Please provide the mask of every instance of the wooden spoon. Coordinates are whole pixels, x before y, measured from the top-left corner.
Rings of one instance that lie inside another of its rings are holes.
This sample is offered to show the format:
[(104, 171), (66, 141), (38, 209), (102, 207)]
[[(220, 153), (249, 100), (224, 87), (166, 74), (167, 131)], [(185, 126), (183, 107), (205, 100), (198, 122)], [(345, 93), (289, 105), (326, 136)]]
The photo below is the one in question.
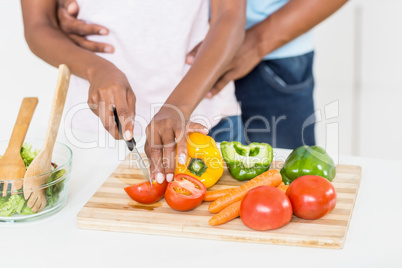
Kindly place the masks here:
[[(21, 148), (26, 136), (26, 134), (32, 118), (38, 102), (38, 98), (24, 98), (21, 105), (20, 109), (8, 146), (4, 155), (0, 159), (0, 180), (13, 180), (25, 178), (24, 177), (26, 170), (24, 162), (20, 154)], [(3, 186), (3, 196), (7, 196), (8, 188), (11, 186), (10, 192), (14, 192), (22, 187), (22, 182), (23, 181), (19, 180), (14, 183), (7, 184), (6, 181)]]
[[(45, 189), (40, 189), (39, 187), (45, 184), (51, 170), (51, 161), (54, 147), (56, 140), (68, 90), (70, 77), (71, 75), (70, 71), (66, 65), (59, 65), (59, 73), (56, 90), (52, 105), (45, 141), (40, 152), (31, 163), (25, 174), (25, 177), (30, 179), (25, 179), (23, 184), (24, 196), (28, 201), (27, 206), (31, 208), (33, 212), (38, 212), (45, 207), (47, 203), (45, 193)], [(39, 176), (39, 175), (44, 174), (46, 175)]]

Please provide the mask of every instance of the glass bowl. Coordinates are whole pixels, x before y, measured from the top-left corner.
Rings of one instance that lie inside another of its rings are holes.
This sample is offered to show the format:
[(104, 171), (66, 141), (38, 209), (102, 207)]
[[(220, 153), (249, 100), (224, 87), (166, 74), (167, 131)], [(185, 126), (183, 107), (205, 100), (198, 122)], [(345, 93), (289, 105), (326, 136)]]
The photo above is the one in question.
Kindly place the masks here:
[[(72, 151), (67, 145), (56, 142), (53, 152), (52, 159), (52, 170), (49, 172), (35, 177), (16, 179), (18, 180), (0, 180), (0, 222), (24, 222), (42, 219), (55, 213), (62, 209), (66, 203), (68, 194), (68, 189), (72, 168)], [(17, 192), (11, 193), (11, 186), (10, 182), (23, 185), (23, 180), (34, 180), (41, 176), (46, 176), (46, 183), (31, 190), (33, 191), (37, 190), (44, 191), (47, 203), (45, 208), (35, 214), (27, 205), (27, 200), (24, 199), (23, 189), (18, 190)], [(39, 151), (45, 141), (38, 139), (26, 139), (24, 145), (28, 145), (32, 146), (32, 151)], [(0, 141), (0, 155), (4, 154), (9, 142), (8, 140), (6, 141)], [(7, 184), (7, 195), (3, 196), (3, 189)]]

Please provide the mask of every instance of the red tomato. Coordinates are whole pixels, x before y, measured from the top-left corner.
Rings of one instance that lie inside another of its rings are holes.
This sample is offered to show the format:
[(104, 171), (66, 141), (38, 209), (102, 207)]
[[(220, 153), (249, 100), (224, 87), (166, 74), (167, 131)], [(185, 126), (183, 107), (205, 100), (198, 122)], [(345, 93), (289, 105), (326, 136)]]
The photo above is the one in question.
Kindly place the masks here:
[(247, 193), (242, 201), (240, 209), (240, 216), (244, 224), (250, 228), (261, 231), (275, 229), (285, 225), (292, 219), (292, 207), (288, 198), (284, 192), (275, 187), (265, 186), (259, 186), (247, 192)]
[(206, 187), (202, 182), (195, 178), (189, 175), (179, 173), (174, 177), (173, 181), (169, 183), (165, 195), (165, 199), (168, 205), (172, 208), (176, 210), (183, 211), (187, 211), (193, 209), (201, 204), (205, 195), (206, 191)]
[(125, 192), (130, 196), (130, 198), (137, 202), (144, 204), (150, 204), (154, 203), (158, 201), (163, 197), (168, 184), (165, 179), (165, 181), (161, 184), (160, 184), (155, 181), (154, 180), (151, 188), (149, 181), (135, 184), (131, 186), (124, 188)]
[(306, 175), (298, 178), (291, 183), (288, 188), (286, 193), (292, 203), (294, 214), (299, 217), (305, 219), (317, 219), (322, 217), (333, 210), (336, 204), (336, 192), (334, 187), (331, 182), (324, 178), (319, 176), (310, 175)]

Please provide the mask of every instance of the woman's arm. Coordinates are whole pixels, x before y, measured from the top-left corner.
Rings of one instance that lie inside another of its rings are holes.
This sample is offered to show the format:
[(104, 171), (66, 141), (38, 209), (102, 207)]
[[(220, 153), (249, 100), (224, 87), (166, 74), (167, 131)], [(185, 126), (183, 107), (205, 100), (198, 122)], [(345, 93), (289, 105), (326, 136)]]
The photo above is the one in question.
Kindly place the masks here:
[(133, 121), (135, 110), (135, 97), (124, 74), (116, 68), (113, 64), (91, 52), (75, 45), (59, 28), (56, 17), (56, 1), (52, 0), (21, 0), (26, 40), (32, 52), (53, 66), (57, 66), (63, 63), (68, 65), (73, 74), (85, 79), (90, 82), (89, 96), (88, 103), (93, 112), (99, 116), (105, 128), (116, 138), (120, 138), (113, 116), (112, 108), (115, 106), (119, 115), (124, 131), (126, 139), (131, 139), (133, 132)]
[(166, 103), (178, 107), (185, 115), (190, 116), (191, 114), (224, 71), (240, 47), (243, 41), (245, 33), (246, 13), (246, 0), (211, 0), (211, 12), (210, 29), (205, 39), (199, 49), (191, 68), (167, 100)]
[[(243, 41), (245, 30), (246, 0), (211, 0), (211, 12), (210, 29), (195, 58), (192, 67), (167, 99), (164, 105), (154, 117), (147, 128), (147, 141), (145, 149), (151, 160), (151, 173), (156, 174), (156, 177), (162, 180), (165, 176), (169, 182), (172, 178), (174, 173), (176, 151), (179, 163), (185, 164), (187, 156), (186, 147), (185, 123), (189, 120), (191, 114), (225, 70), (227, 65), (235, 54)], [(207, 129), (201, 130), (201, 126), (197, 125), (197, 131), (207, 133)]]

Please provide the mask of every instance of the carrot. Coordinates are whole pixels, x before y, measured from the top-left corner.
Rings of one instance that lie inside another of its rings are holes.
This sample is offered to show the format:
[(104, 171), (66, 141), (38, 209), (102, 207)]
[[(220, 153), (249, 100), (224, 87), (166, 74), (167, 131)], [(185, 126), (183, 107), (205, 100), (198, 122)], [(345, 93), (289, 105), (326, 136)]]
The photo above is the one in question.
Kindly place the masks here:
[[(219, 198), (227, 194), (234, 189), (238, 188), (239, 187), (234, 187), (232, 188), (228, 188), (219, 190), (211, 191), (207, 191), (204, 197), (203, 201), (214, 201)], [(280, 187), (286, 186), (285, 185), (281, 180), (281, 183), (277, 186), (278, 190)], [(286, 191), (287, 187), (284, 187), (285, 191)], [(281, 190), (283, 190), (282, 188)]]
[(210, 213), (218, 213), (226, 207), (236, 202), (241, 201), (248, 191), (259, 186), (271, 186), (275, 187), (279, 185), (282, 180), (282, 178), (278, 170), (268, 170), (249, 181), (237, 188), (235, 188), (227, 194), (219, 198), (210, 204), (209, 209)]
[(279, 185), (277, 188), (285, 193), (286, 193), (287, 189), (288, 189), (289, 185)]
[(209, 220), (209, 224), (213, 226), (222, 224), (227, 222), (240, 216), (240, 209), (241, 201), (239, 201), (232, 204), (225, 208)]
[(223, 189), (214, 191), (207, 191), (204, 197), (203, 201), (214, 201), (219, 198), (227, 194), (235, 188), (225, 188), (227, 189)]

